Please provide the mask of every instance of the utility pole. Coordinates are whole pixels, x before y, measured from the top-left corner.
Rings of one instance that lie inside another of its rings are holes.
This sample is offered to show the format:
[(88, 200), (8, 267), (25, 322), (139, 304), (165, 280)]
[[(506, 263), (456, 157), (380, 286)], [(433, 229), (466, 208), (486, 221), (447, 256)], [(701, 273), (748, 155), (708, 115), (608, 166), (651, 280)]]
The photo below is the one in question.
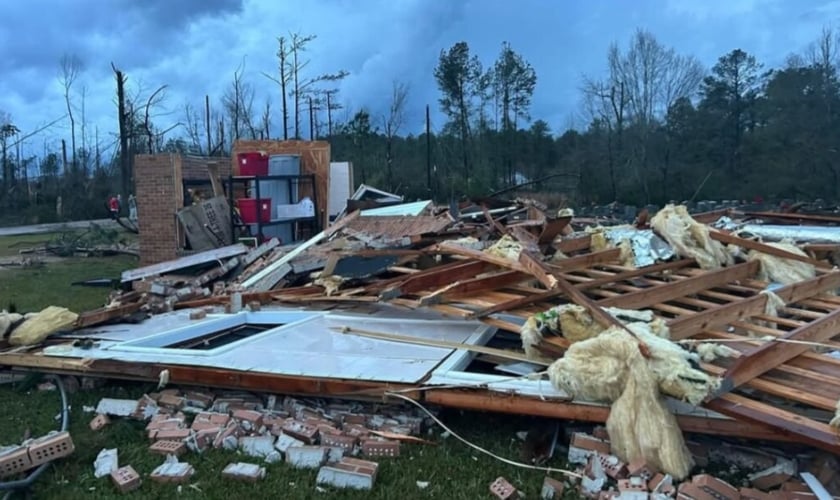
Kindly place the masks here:
[(426, 138), (427, 182), (427, 187), (433, 198), (434, 198), (434, 194), (432, 188), (432, 180), (431, 157), (431, 147), (430, 124), (430, 110), (429, 105), (426, 105)]
[(314, 113), (312, 99), (310, 96), (308, 99), (309, 111), (310, 133), (310, 140), (313, 141), (315, 140), (315, 136), (314, 131), (315, 133), (314, 120)]
[(207, 152), (208, 156), (212, 154), (211, 127), (210, 120), (210, 103), (209, 96), (207, 93), (205, 96), (205, 122), (206, 128), (207, 148)]

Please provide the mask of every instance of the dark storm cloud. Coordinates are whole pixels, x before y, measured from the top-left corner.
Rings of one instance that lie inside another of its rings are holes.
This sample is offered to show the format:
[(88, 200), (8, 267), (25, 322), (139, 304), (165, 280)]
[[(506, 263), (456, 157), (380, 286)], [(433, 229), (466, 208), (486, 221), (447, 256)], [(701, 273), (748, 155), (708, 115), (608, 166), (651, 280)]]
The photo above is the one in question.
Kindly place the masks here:
[[(591, 0), (305, 0), (30, 0), (26, 2), (5, 2), (0, 20), (0, 110), (9, 112), (21, 130), (33, 130), (65, 113), (61, 89), (57, 81), (62, 54), (76, 54), (85, 65), (75, 87), (76, 107), (82, 85), (87, 89), (86, 119), (106, 135), (116, 130), (111, 61), (127, 73), (131, 91), (142, 96), (163, 84), (168, 84), (166, 106), (160, 113), (163, 128), (181, 120), (184, 103), (200, 106), (206, 93), (217, 103), (238, 67), (244, 68), (244, 79), (255, 87), (257, 107), (269, 97), (278, 111), (279, 89), (261, 74), (276, 72), (277, 36), (295, 32), (318, 35), (305, 55), (311, 60), (305, 71), (309, 76), (345, 69), (351, 73), (339, 88), (347, 111), (337, 113), (341, 119), (365, 105), (377, 121), (386, 110), (393, 80), (410, 84), (407, 132), (420, 132), (425, 104), (431, 104), (435, 128), (443, 125), (433, 73), (440, 51), (463, 39), (488, 67), (506, 40), (534, 66), (539, 76), (531, 115), (547, 120), (556, 133), (572, 123), (585, 125), (579, 114), (581, 74), (600, 76), (605, 68), (606, 51), (613, 41), (624, 47), (637, 26), (651, 30), (662, 43), (697, 56), (707, 66), (736, 46), (753, 53), (768, 66), (780, 65), (788, 53), (801, 50), (816, 37), (823, 23), (838, 22), (840, 0), (704, 0)], [(44, 134), (46, 140), (56, 140), (67, 135), (67, 125), (63, 123)]]

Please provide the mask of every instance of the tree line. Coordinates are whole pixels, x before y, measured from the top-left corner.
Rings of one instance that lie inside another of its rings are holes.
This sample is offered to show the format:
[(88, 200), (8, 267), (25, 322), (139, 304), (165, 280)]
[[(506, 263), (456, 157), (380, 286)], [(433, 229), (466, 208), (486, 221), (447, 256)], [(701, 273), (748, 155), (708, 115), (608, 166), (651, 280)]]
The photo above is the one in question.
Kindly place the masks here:
[(789, 55), (782, 66), (771, 69), (740, 48), (722, 55), (707, 69), (694, 57), (662, 44), (652, 33), (638, 29), (626, 44), (613, 43), (608, 49), (602, 74), (581, 76), (579, 127), (550, 126), (531, 105), (539, 75), (526, 58), (505, 41), (494, 60), (482, 61), (464, 40), (441, 50), (430, 79), (439, 88), (439, 99), (429, 107), (442, 113), (446, 122), (418, 135), (406, 127), (410, 88), (407, 82), (393, 81), (383, 113), (375, 114), (369, 108), (343, 109), (339, 89), (346, 70), (316, 75), (309, 70), (309, 50), (318, 37), (293, 33), (277, 38), (277, 67), (260, 75), (276, 84), (276, 92), (258, 97), (255, 82), (246, 79), (244, 63), (237, 68), (223, 94), (211, 104), (210, 96), (174, 107), (168, 101), (166, 84), (151, 88), (138, 85), (114, 65), (118, 131), (102, 135), (85, 117), (85, 102), (90, 96), (83, 82), (84, 66), (76, 56), (65, 56), (60, 63), (60, 77), (70, 134), (58, 148), (45, 144), (41, 155), (21, 155), (20, 144), (35, 134), (20, 131), (9, 114), (0, 112), (0, 145), (2, 149), (2, 189), (0, 199), (4, 212), (37, 216), (42, 222), (56, 217), (56, 201), (61, 195), (64, 217), (97, 217), (108, 192), (131, 192), (134, 154), (172, 151), (210, 156), (228, 156), (235, 139), (317, 139), (330, 141), (334, 160), (353, 162), (356, 180), (415, 198), (432, 198), (443, 202), (463, 196), (480, 196), (517, 185), (531, 191), (563, 195), (578, 203), (658, 203), (696, 199), (840, 199), (840, 83), (838, 79), (840, 31), (825, 28), (805, 50)]

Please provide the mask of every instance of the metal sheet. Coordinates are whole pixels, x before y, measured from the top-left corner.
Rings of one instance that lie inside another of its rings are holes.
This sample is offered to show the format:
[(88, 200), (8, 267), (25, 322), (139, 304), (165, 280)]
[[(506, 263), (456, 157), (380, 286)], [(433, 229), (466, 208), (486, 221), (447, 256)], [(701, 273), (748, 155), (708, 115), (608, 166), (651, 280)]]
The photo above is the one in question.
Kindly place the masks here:
[[(195, 322), (172, 316), (154, 327), (158, 341), (147, 342), (151, 330), (145, 325), (121, 325), (123, 342), (101, 341), (99, 347), (84, 349), (67, 346), (53, 346), (45, 349), (45, 354), (55, 356), (199, 366), (269, 373), (281, 375), (332, 378), (400, 383), (417, 383), (454, 351), (450, 349), (386, 341), (337, 332), (334, 328), (347, 327), (430, 339), (463, 342), (482, 325), (473, 321), (450, 321), (421, 319), (405, 312), (402, 318), (380, 318), (376, 316), (309, 312), (296, 314), (310, 315), (311, 319), (269, 330), (239, 342), (233, 348), (225, 347), (209, 352), (149, 347), (144, 345), (168, 345), (173, 335), (183, 338), (190, 328), (198, 335), (220, 320), (218, 316)], [(256, 313), (243, 312), (237, 315), (223, 315), (225, 324), (236, 317), (255, 323), (261, 314), (273, 314), (269, 308)], [(120, 332), (107, 331), (107, 338), (120, 338)], [(276, 321), (277, 317), (264, 319), (269, 322)]]
[(642, 230), (629, 227), (620, 227), (605, 230), (605, 237), (616, 246), (621, 242), (626, 240), (630, 241), (634, 255), (634, 262), (637, 268), (646, 267), (654, 264), (659, 261), (667, 260), (674, 257), (675, 253), (669, 244), (649, 229)]
[(420, 214), (432, 203), (429, 199), (425, 201), (420, 201), (370, 209), (362, 210), (361, 213), (362, 216), (416, 216)]
[(829, 243), (840, 244), (840, 227), (793, 225), (747, 224), (740, 224), (727, 217), (723, 217), (712, 225), (717, 228), (732, 231), (737, 231), (740, 237), (756, 236), (767, 242), (776, 242), (788, 239), (798, 243)]

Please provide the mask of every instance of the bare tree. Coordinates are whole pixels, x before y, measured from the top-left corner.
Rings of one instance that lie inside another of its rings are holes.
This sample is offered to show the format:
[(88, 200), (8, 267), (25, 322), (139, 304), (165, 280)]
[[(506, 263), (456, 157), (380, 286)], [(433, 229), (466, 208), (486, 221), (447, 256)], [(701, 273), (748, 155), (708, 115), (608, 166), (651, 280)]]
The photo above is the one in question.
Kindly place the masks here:
[(119, 128), (120, 158), (120, 172), (122, 192), (131, 192), (132, 177), (131, 156), (129, 149), (130, 133), (131, 126), (130, 125), (126, 95), (125, 94), (125, 86), (127, 79), (124, 73), (115, 66), (112, 61), (111, 65), (114, 72), (117, 85), (118, 122)]
[(157, 148), (155, 146), (157, 142), (162, 141), (162, 138), (166, 131), (158, 133), (154, 133), (154, 128), (151, 121), (152, 116), (151, 113), (152, 108), (161, 104), (165, 98), (165, 90), (168, 86), (164, 85), (157, 88), (148, 98), (144, 107), (143, 127), (147, 137), (148, 154), (153, 154)]
[(200, 154), (204, 153), (202, 145), (202, 119), (201, 114), (189, 103), (184, 104), (184, 128), (189, 139), (191, 148), (195, 148)]
[(291, 52), (288, 40), (282, 36), (278, 38), (279, 48), (277, 54), (279, 65), (279, 79), (263, 71), (263, 75), (276, 83), (280, 86), (281, 94), (282, 119), (283, 127), (283, 139), (288, 141), (288, 119), (287, 96), (287, 88), (291, 80), (292, 74), (289, 59)]
[(243, 80), (244, 66), (244, 62), (234, 73), (234, 78), (230, 86), (225, 92), (222, 98), (222, 103), (228, 115), (231, 126), (232, 140), (236, 140), (242, 137), (257, 138), (257, 133), (254, 124), (254, 114), (253, 110), (254, 90), (252, 86)]
[(76, 170), (76, 152), (75, 129), (75, 122), (73, 114), (73, 108), (71, 100), (71, 89), (79, 74), (82, 69), (82, 61), (74, 54), (65, 54), (60, 61), (60, 69), (61, 73), (59, 79), (64, 91), (64, 97), (71, 128), (71, 143), (72, 151), (71, 156), (73, 169)]
[(392, 83), (391, 102), (389, 108), (388, 114), (381, 117), (386, 141), (386, 164), (389, 189), (393, 189), (395, 187), (393, 173), (393, 145), (394, 139), (398, 134), (405, 121), (405, 107), (407, 100), (409, 88), (405, 83), (394, 81)]
[(261, 123), (260, 138), (263, 140), (270, 140), (271, 113), (271, 100), (267, 96), (263, 112), (261, 119)]

